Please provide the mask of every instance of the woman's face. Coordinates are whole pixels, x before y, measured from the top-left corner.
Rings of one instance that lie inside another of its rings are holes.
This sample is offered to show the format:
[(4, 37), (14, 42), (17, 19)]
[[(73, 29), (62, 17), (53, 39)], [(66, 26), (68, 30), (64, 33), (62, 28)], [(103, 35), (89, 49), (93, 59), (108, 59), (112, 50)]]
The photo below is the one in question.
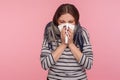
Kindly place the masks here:
[(73, 16), (71, 14), (67, 13), (62, 15), (58, 18), (58, 25), (65, 23), (69, 23), (75, 25), (75, 20)]

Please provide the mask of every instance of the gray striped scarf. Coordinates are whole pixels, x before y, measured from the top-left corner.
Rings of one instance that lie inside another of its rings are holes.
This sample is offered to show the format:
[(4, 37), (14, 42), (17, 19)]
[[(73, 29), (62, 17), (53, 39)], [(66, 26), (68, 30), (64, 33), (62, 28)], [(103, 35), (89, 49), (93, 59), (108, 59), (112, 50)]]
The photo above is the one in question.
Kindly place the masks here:
[[(52, 42), (56, 42), (56, 43), (58, 47), (58, 40), (60, 40), (61, 39), (60, 34), (60, 32), (57, 26), (55, 26), (53, 22), (49, 22), (46, 27), (45, 29), (44, 36), (44, 40), (46, 40), (45, 44), (47, 41), (48, 43), (49, 50), (50, 49), (52, 49)], [(83, 44), (83, 39), (81, 35), (82, 33), (82, 29), (80, 28), (82, 28), (80, 24), (77, 24), (75, 27), (74, 36), (73, 40), (76, 46), (77, 46), (81, 49), (79, 50), (82, 50)]]

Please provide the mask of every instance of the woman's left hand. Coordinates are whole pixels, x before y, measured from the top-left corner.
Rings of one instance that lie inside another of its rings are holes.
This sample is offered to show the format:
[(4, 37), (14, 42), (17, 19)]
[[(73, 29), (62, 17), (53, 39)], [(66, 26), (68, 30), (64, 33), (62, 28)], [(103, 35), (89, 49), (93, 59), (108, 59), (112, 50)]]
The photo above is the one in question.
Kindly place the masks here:
[(68, 46), (71, 44), (73, 44), (73, 33), (74, 33), (72, 29), (68, 28)]

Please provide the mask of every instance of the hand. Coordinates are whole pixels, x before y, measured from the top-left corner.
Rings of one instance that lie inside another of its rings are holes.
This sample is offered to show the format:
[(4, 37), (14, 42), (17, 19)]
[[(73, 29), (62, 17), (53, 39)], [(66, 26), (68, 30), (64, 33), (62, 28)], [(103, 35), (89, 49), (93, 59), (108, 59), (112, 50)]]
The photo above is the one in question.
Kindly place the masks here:
[(66, 28), (64, 26), (61, 32), (61, 40), (62, 44), (65, 44), (66, 46), (65, 39), (66, 33), (65, 32)]
[(74, 31), (72, 29), (68, 28), (68, 36), (69, 34), (68, 39), (68, 46), (71, 44), (73, 44), (73, 35)]

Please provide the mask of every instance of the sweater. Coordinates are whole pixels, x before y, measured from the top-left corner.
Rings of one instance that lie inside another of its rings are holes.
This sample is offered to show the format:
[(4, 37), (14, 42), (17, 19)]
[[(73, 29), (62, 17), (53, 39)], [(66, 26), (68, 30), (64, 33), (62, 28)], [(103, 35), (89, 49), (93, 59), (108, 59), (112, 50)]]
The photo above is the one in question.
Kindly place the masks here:
[[(73, 55), (71, 51), (68, 47), (65, 49), (57, 62), (55, 62), (53, 57), (52, 54), (52, 49), (51, 51), (48, 47), (48, 43), (47, 43), (45, 38), (43, 41), (41, 52), (40, 58), (42, 67), (43, 69), (48, 70), (48, 76), (47, 76), (49, 80), (87, 80), (87, 76), (86, 71), (87, 69), (91, 69), (91, 67), (93, 64), (93, 56), (92, 47), (90, 43), (89, 36), (88, 32), (87, 31), (83, 26), (82, 29), (83, 43), (82, 54), (83, 54), (80, 60), (81, 61), (77, 61)], [(57, 47), (57, 46), (53, 41), (52, 43), (54, 51)], [(59, 40), (59, 44), (61, 44), (61, 40)]]

